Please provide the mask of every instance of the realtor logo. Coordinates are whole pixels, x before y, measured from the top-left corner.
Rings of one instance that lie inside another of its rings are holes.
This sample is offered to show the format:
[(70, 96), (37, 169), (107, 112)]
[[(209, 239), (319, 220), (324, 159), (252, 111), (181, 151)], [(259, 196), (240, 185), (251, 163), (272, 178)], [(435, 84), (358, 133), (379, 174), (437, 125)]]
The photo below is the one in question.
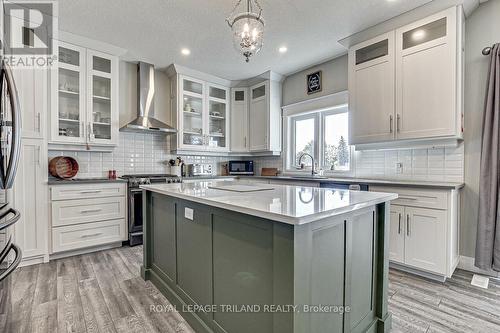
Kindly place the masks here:
[(54, 57), (53, 53), (54, 23), (54, 7), (55, 5), (53, 1), (40, 1), (34, 2), (18, 0), (19, 1), (4, 0), (3, 3), (4, 10), (3, 14), (3, 29), (2, 48), (3, 58), (9, 65), (21, 67), (42, 66), (51, 65)]

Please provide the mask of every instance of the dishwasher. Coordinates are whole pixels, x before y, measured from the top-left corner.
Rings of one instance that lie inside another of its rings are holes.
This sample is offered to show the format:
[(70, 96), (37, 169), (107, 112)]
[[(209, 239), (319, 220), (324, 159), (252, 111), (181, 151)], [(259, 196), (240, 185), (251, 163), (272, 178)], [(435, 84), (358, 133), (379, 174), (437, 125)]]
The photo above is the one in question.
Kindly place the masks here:
[(321, 182), (320, 185), (321, 188), (341, 189), (348, 190), (365, 191), (369, 191), (369, 187), (368, 184), (351, 183), (335, 182)]

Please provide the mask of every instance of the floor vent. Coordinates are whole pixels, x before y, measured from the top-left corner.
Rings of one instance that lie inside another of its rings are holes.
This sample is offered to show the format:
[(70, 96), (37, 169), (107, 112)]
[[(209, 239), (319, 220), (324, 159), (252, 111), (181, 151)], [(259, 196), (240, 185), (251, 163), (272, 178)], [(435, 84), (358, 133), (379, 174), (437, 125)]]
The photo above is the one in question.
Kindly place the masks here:
[(471, 283), (471, 285), (486, 289), (488, 289), (489, 279), (489, 277), (484, 276), (476, 274), (474, 274)]

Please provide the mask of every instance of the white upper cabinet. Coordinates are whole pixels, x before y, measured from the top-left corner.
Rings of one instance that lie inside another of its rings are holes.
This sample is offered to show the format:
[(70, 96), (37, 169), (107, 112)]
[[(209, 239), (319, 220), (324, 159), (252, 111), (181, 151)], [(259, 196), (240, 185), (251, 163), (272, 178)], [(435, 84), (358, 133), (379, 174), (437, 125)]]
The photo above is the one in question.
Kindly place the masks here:
[(394, 32), (390, 32), (360, 44), (350, 49), (349, 54), (349, 106), (350, 128), (349, 132), (351, 136), (350, 143), (356, 144), (390, 140), (394, 139), (394, 114), (395, 106), (394, 101), (395, 95), (394, 84), (395, 80), (394, 73)]
[(267, 80), (263, 82), (250, 87), (249, 128), (249, 134), (250, 138), (249, 147), (250, 152), (281, 152), (281, 130), (282, 126), (281, 107), (281, 83), (271, 80)]
[(51, 102), (51, 143), (64, 144), (84, 144), (101, 146), (110, 145), (116, 145), (118, 141), (118, 57), (69, 43), (58, 41), (58, 65), (51, 78), (52, 97)]
[(87, 119), (89, 135), (88, 140), (90, 143), (103, 145), (110, 144), (117, 144), (118, 140), (119, 116), (117, 111), (118, 95), (118, 82), (117, 78), (118, 72), (118, 61), (112, 57), (104, 53), (88, 49), (87, 52), (87, 62), (88, 66), (87, 73)]
[(231, 152), (249, 152), (249, 147), (248, 133), (249, 129), (249, 98), (248, 96), (249, 88), (234, 88), (231, 92), (232, 96), (231, 105)]
[(456, 74), (462, 70), (457, 66), (462, 48), (457, 46), (457, 35), (458, 29), (456, 7), (432, 16), (396, 30), (396, 109), (398, 121), (397, 135), (398, 139), (412, 139), (460, 135), (461, 129), (456, 126), (461, 120), (461, 114), (460, 99), (457, 100), (457, 80), (461, 80), (461, 75)]
[(462, 56), (463, 11), (461, 6), (454, 7), (352, 47), (349, 51), (350, 136), (350, 142), (357, 145), (405, 140), (419, 140), (462, 139)]
[(269, 82), (265, 82), (251, 87), (250, 92), (251, 97), (250, 104), (250, 145), (249, 147), (250, 151), (263, 151), (267, 149), (268, 137), (268, 119), (269, 101), (268, 97), (269, 87)]
[(187, 154), (193, 152), (211, 155), (226, 155), (230, 153), (246, 155), (272, 155), (281, 153), (282, 118), (281, 113), (281, 84), (282, 76), (269, 71), (258, 77), (243, 81), (236, 82), (223, 79), (178, 65), (174, 64), (166, 69), (171, 82), (171, 94), (172, 125), (178, 130), (177, 134), (171, 137), (172, 150), (178, 154)]
[(30, 138), (41, 139), (45, 137), (46, 116), (48, 99), (48, 71), (44, 68), (37, 68), (31, 69), (14, 67), (12, 70), (18, 92), (19, 102), (21, 110), (22, 124), (22, 138)]
[(229, 151), (230, 100), (230, 92), (229, 88), (191, 77), (179, 75), (173, 82), (177, 81), (177, 99), (174, 98), (174, 105), (176, 124), (178, 130), (176, 146), (178, 150), (225, 152)]

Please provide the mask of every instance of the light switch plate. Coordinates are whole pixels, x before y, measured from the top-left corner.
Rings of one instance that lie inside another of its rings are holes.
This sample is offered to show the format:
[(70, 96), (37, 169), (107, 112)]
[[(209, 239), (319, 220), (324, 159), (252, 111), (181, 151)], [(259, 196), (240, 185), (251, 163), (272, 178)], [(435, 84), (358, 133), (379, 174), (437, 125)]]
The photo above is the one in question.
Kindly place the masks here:
[(397, 163), (396, 164), (396, 173), (398, 174), (402, 174), (403, 172), (403, 163), (399, 162)]
[(184, 215), (186, 219), (193, 220), (194, 218), (194, 210), (190, 208), (185, 207), (185, 211)]

